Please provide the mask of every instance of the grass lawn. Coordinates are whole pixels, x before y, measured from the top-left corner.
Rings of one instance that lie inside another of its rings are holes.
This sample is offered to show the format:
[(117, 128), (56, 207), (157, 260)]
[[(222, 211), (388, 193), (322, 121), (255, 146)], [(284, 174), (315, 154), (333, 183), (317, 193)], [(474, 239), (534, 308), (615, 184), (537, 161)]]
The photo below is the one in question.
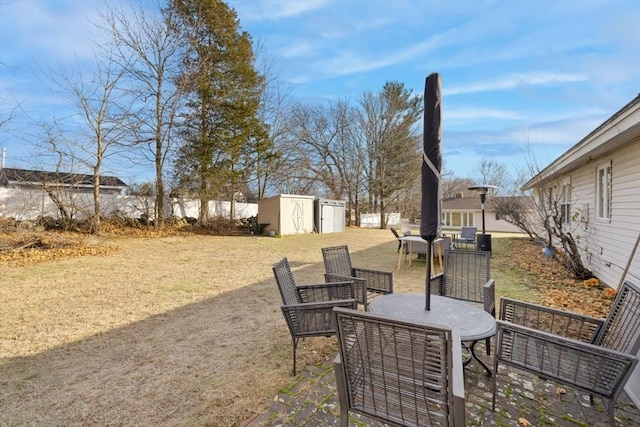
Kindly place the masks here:
[[(0, 249), (0, 425), (110, 425), (223, 426), (236, 425), (263, 409), (279, 389), (291, 383), (291, 339), (279, 308), (281, 301), (270, 267), (284, 256), (288, 257), (298, 284), (319, 283), (323, 278), (321, 247), (348, 244), (356, 266), (394, 271), (395, 292), (424, 292), (425, 266), (423, 261), (397, 271), (397, 242), (389, 230), (348, 229), (345, 233), (320, 235), (316, 234), (282, 237), (175, 235), (148, 237), (105, 236), (84, 238), (84, 252), (54, 252), (52, 256), (28, 255), (28, 262), (19, 262)], [(522, 239), (493, 238), (492, 276), (496, 279), (497, 298), (504, 295), (534, 301), (545, 297), (539, 275), (528, 267), (557, 271), (556, 263), (541, 256), (539, 249)], [(298, 368), (330, 358), (336, 349), (334, 338), (307, 339), (299, 345)]]

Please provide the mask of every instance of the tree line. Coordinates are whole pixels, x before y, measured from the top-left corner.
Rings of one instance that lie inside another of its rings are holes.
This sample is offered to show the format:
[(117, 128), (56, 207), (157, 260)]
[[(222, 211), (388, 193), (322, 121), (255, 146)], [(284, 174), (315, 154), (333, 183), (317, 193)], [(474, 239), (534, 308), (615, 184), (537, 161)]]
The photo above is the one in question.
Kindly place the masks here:
[[(393, 211), (410, 218), (419, 218), (420, 190), (422, 96), (397, 81), (387, 81), (378, 92), (366, 92), (356, 99), (335, 99), (319, 105), (293, 102), (288, 90), (275, 73), (267, 55), (241, 27), (236, 11), (220, 0), (169, 0), (165, 7), (125, 10), (114, 4), (108, 5), (95, 27), (101, 35), (89, 70), (79, 65), (74, 69), (64, 68), (46, 75), (69, 107), (69, 115), (38, 122), (38, 134), (21, 136), (30, 144), (35, 144), (57, 171), (92, 173), (94, 208), (90, 231), (100, 231), (100, 181), (105, 162), (125, 159), (155, 172), (154, 182), (131, 183), (130, 194), (155, 196), (154, 225), (162, 228), (165, 195), (197, 198), (201, 204), (199, 223), (207, 222), (209, 200), (254, 201), (280, 193), (309, 194), (346, 201), (348, 213), (379, 213), (385, 228), (385, 213)], [(562, 205), (542, 196), (537, 198), (538, 219), (532, 223), (521, 214), (531, 207), (502, 204), (495, 208), (504, 218), (549, 245), (557, 238), (581, 269), (573, 235), (564, 231), (561, 212), (548, 206)], [(520, 194), (519, 185), (541, 169), (535, 168), (513, 179), (502, 164), (482, 157), (475, 170), (476, 179), (459, 178), (444, 168), (441, 182), (443, 198), (454, 197), (472, 185), (482, 183), (500, 186), (503, 194)], [(5, 128), (21, 106), (16, 106), (0, 123)]]
[[(255, 201), (280, 193), (310, 194), (347, 201), (347, 209), (358, 219), (360, 212), (384, 214), (392, 210), (409, 217), (419, 217), (422, 97), (395, 80), (385, 83), (379, 92), (364, 92), (357, 100), (339, 99), (320, 104), (295, 103), (269, 63), (268, 54), (253, 44), (251, 36), (242, 30), (236, 12), (221, 0), (170, 0), (164, 8), (125, 10), (111, 3), (94, 25), (101, 36), (95, 45), (90, 67), (62, 68), (46, 75), (68, 107), (68, 115), (39, 121), (37, 134), (21, 136), (30, 144), (34, 145), (55, 171), (90, 173), (94, 180), (93, 232), (100, 231), (100, 178), (107, 163), (128, 161), (154, 172), (154, 182), (131, 183), (130, 193), (155, 196), (154, 225), (163, 226), (164, 198), (167, 194), (199, 199), (202, 208), (212, 199)], [(474, 182), (445, 174), (443, 179), (445, 197)], [(504, 166), (491, 162), (493, 176), (506, 172)], [(207, 209), (201, 209), (200, 222), (207, 222)]]
[[(277, 193), (299, 193), (346, 200), (350, 212), (381, 212), (417, 207), (419, 201), (420, 131), (417, 126), (422, 114), (422, 97), (398, 82), (389, 80), (378, 93), (368, 92), (355, 100), (339, 99), (316, 105), (295, 102), (270, 65), (268, 55), (255, 48), (250, 34), (242, 30), (236, 12), (221, 0), (170, 0), (164, 8), (127, 10), (109, 4), (94, 27), (101, 33), (90, 67), (63, 68), (47, 74), (57, 93), (68, 104), (69, 115), (39, 121), (37, 134), (21, 136), (30, 144), (37, 144), (47, 164), (59, 171), (79, 171), (94, 176), (94, 199), (93, 232), (100, 229), (99, 181), (107, 162), (129, 161), (156, 172), (152, 183), (132, 183), (132, 191), (146, 191), (156, 196), (154, 224), (163, 225), (163, 196), (168, 193), (199, 199), (202, 207), (211, 199), (256, 201)], [(201, 209), (200, 222), (207, 221), (207, 209)]]

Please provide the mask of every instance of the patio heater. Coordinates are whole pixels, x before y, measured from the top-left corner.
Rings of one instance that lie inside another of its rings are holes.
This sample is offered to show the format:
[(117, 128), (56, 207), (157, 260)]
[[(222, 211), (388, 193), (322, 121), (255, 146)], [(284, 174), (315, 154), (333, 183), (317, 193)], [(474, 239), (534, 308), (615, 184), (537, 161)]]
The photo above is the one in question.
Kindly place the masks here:
[(478, 251), (486, 251), (491, 253), (491, 234), (486, 234), (485, 221), (485, 205), (486, 197), (490, 189), (497, 189), (498, 187), (494, 185), (485, 184), (481, 184), (468, 187), (469, 190), (477, 191), (480, 196), (481, 203), (482, 219), (482, 233), (477, 235), (477, 243), (476, 241)]

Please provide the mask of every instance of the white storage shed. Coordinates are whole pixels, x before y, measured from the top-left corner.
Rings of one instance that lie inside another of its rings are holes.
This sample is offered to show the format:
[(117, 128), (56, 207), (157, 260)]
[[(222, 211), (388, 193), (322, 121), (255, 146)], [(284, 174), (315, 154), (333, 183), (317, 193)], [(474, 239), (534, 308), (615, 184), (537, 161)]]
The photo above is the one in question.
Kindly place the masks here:
[(258, 224), (267, 224), (264, 228), (265, 235), (273, 231), (277, 235), (286, 235), (312, 233), (314, 229), (314, 217), (313, 213), (314, 203), (314, 196), (282, 194), (258, 201)]
[(314, 220), (315, 230), (319, 233), (341, 233), (345, 231), (345, 201), (341, 200), (315, 199), (314, 204)]

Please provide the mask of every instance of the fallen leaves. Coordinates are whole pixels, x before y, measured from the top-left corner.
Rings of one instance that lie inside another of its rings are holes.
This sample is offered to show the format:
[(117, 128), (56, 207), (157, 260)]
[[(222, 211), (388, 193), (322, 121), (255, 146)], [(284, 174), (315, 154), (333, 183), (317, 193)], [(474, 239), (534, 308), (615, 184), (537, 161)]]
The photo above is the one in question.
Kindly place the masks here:
[(69, 233), (26, 233), (15, 232), (11, 233), (0, 233), (0, 264), (7, 266), (22, 266), (40, 262), (46, 262), (62, 258), (76, 256), (91, 256), (111, 254), (119, 250), (118, 246), (102, 244), (89, 244), (83, 236)]
[(541, 296), (540, 303), (544, 305), (595, 317), (602, 318), (608, 314), (615, 292), (613, 288), (604, 288), (596, 278), (590, 279), (584, 281), (573, 278), (563, 265), (554, 258), (545, 257), (539, 246), (526, 239), (520, 239), (514, 242), (514, 248), (509, 256), (522, 268), (530, 272), (538, 278), (538, 288)]
[(526, 418), (522, 417), (521, 417), (519, 418), (518, 419), (518, 423), (521, 425), (525, 427), (531, 427), (532, 425)]

